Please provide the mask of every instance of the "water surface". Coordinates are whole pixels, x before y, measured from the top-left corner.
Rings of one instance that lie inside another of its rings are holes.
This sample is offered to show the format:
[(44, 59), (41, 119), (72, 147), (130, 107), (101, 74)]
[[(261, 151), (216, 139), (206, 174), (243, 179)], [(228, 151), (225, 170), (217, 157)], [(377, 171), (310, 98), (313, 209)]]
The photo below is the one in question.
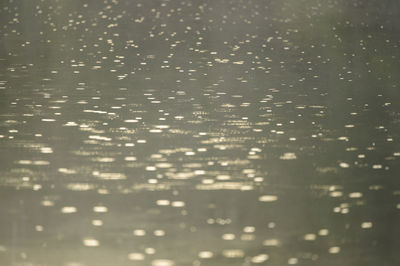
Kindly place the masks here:
[(8, 0), (0, 3), (0, 265), (42, 266), (143, 265), (161, 266), (182, 265), (260, 265), (389, 266), (400, 265), (400, 183), (398, 179), (400, 171), (400, 77), (400, 7), (397, 1), (294, 0), (274, 1), (207, 0), (203, 1), (137, 1), (51, 0), (16, 1)]

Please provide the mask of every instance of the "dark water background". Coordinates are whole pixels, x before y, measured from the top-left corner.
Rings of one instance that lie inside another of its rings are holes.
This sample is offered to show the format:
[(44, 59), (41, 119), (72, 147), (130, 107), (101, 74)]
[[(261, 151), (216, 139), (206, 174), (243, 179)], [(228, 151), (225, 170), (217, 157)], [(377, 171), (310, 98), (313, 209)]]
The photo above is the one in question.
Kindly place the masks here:
[(399, 1), (311, 0), (262, 1), (258, 0), (154, 1), (2, 0), (0, 4), (0, 265), (42, 266), (141, 265), (164, 266), (179, 265), (256, 265), (391, 266), (400, 265), (400, 91), (400, 5)]

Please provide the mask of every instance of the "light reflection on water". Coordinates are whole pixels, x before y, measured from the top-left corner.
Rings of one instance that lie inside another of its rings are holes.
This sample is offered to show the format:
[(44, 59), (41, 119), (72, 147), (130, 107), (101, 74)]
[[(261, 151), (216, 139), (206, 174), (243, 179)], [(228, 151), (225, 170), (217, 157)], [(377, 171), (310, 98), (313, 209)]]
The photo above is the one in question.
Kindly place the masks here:
[(149, 265), (160, 266), (183, 265), (400, 265), (399, 247), (400, 184), (398, 180), (400, 149), (398, 142), (399, 128), (399, 4), (395, 1), (314, 1), (310, 0), (269, 2), (251, 1), (88, 1), (40, 1), (22, 2), (9, 0), (0, 4), (0, 215), (0, 265), (52, 265), (75, 266), (100, 265)]

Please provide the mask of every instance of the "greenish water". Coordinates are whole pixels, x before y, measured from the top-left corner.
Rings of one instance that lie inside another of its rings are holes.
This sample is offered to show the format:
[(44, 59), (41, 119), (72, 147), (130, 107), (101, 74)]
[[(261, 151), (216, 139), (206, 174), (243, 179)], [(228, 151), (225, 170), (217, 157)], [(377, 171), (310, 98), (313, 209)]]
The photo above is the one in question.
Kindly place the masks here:
[(272, 1), (128, 1), (60, 0), (7, 1), (0, 1), (0, 265), (42, 266), (143, 265), (161, 266), (200, 265), (253, 265), (394, 266), (400, 264), (400, 143), (400, 61), (400, 7), (397, 1), (294, 0)]

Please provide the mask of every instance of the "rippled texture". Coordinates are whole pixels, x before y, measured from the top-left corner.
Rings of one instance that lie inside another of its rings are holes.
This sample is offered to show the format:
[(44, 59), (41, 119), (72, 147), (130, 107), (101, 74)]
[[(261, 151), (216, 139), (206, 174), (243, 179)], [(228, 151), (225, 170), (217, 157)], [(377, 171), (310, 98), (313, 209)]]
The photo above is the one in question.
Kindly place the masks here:
[(400, 5), (398, 1), (300, 0), (265, 1), (257, 0), (152, 1), (36, 0), (28, 1), (4, 0), (0, 5), (0, 265), (42, 266), (147, 265), (157, 266), (204, 265), (258, 265), (389, 266), (400, 265), (400, 144), (400, 61)]

